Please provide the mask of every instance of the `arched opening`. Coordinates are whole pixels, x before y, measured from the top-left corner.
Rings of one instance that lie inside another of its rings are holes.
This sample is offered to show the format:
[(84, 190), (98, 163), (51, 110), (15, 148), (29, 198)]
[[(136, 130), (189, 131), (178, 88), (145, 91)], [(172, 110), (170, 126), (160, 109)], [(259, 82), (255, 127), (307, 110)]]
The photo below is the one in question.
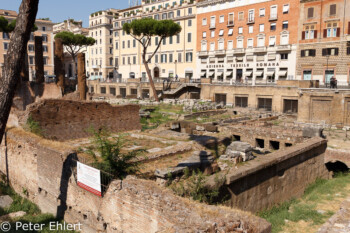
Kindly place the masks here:
[(337, 162), (330, 162), (326, 163), (326, 168), (327, 166), (328, 171), (337, 172), (345, 172), (349, 171), (349, 170), (348, 166), (344, 163), (340, 161), (335, 161)]
[(159, 68), (157, 67), (155, 67), (153, 71), (154, 71), (154, 78), (159, 78), (159, 74), (160, 76), (159, 72)]

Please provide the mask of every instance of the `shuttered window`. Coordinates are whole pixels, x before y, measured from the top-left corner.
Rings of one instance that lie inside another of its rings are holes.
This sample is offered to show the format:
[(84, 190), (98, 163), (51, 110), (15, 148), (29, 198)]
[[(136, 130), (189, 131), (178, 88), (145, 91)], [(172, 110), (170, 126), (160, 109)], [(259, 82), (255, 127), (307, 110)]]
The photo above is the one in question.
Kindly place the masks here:
[(336, 4), (332, 4), (331, 6), (330, 4), (330, 9), (329, 13), (331, 16), (336, 15)]
[(308, 8), (307, 18), (308, 17), (309, 18), (313, 18), (314, 16), (314, 8), (310, 7), (312, 8)]

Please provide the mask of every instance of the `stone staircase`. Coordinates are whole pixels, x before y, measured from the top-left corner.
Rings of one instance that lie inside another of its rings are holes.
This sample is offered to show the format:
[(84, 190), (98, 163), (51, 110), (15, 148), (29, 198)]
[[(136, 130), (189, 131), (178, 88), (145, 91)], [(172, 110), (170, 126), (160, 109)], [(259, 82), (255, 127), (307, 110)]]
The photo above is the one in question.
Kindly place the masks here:
[(200, 88), (200, 84), (198, 83), (182, 83), (180, 86), (175, 89), (169, 90), (163, 92), (164, 95), (174, 95), (176, 94), (185, 88), (189, 87), (193, 87)]

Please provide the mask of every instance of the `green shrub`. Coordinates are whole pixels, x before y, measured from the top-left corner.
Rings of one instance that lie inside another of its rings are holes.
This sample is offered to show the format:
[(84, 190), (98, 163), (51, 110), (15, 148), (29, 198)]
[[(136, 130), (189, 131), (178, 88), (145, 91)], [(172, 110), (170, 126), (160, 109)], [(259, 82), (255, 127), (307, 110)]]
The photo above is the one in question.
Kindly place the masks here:
[(35, 135), (41, 136), (43, 135), (43, 131), (40, 126), (38, 122), (35, 121), (32, 117), (33, 116), (29, 116), (27, 120), (26, 125), (27, 130), (28, 130), (32, 133), (37, 134)]

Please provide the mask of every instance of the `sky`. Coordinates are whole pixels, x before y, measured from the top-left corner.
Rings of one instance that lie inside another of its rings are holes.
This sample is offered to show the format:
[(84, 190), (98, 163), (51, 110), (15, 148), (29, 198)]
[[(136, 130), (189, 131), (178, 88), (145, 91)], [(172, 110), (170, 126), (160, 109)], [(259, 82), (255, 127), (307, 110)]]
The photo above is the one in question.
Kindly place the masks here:
[[(39, 8), (37, 18), (49, 18), (55, 23), (62, 22), (68, 18), (72, 18), (76, 20), (82, 20), (84, 28), (88, 26), (89, 15), (94, 12), (111, 8), (119, 9), (128, 8), (129, 0), (39, 0)], [(22, 1), (20, 0), (0, 0), (0, 9), (13, 10), (18, 11), (20, 5)]]

